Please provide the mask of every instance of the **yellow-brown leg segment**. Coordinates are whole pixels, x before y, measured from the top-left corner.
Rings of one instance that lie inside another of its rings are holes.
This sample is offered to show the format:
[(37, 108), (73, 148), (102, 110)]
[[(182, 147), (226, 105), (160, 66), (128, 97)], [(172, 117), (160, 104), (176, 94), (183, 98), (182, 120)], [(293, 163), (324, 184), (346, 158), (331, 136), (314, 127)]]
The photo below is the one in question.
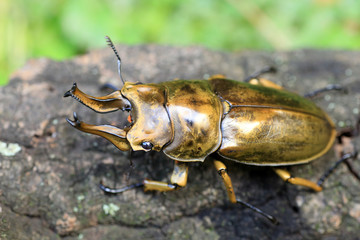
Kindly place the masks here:
[(235, 194), (233, 188), (231, 180), (228, 174), (227, 175), (226, 167), (221, 161), (215, 160), (214, 159), (214, 163), (215, 167), (219, 174), (222, 178), (227, 191), (230, 202), (235, 203), (237, 202)]
[(163, 192), (168, 191), (172, 191), (177, 189), (180, 187), (185, 187), (187, 183), (188, 171), (188, 164), (184, 162), (181, 162), (175, 161), (174, 169), (171, 178), (171, 183), (169, 183), (158, 181), (145, 179), (143, 182), (117, 189), (110, 188), (105, 186), (100, 183), (100, 189), (107, 193), (118, 194), (116, 193), (121, 193), (128, 190), (139, 187), (143, 187), (145, 192), (146, 191), (161, 191)]
[(209, 80), (218, 79), (226, 79), (226, 76), (222, 74), (216, 74), (211, 76), (207, 79)]
[(274, 171), (285, 181), (295, 185), (299, 185), (307, 187), (312, 189), (317, 192), (318, 192), (322, 191), (322, 187), (321, 187), (314, 182), (302, 178), (292, 177), (290, 173), (284, 169), (274, 168)]
[(179, 187), (185, 187), (187, 183), (188, 171), (188, 164), (184, 162), (175, 161), (174, 168), (173, 172), (171, 176), (171, 181), (170, 185), (169, 183), (151, 180), (144, 180), (144, 191), (172, 191), (178, 188)]
[(249, 79), (249, 83), (254, 85), (258, 85), (271, 88), (278, 89), (280, 90), (284, 88), (283, 87), (269, 80), (262, 78), (254, 78), (250, 80)]
[(227, 191), (230, 202), (234, 203), (238, 203), (260, 214), (265, 217), (273, 223), (278, 225), (278, 222), (276, 218), (251, 205), (251, 204), (245, 202), (240, 199), (236, 198), (233, 188), (231, 180), (228, 174), (227, 175), (226, 167), (221, 161), (215, 160), (214, 159), (214, 164), (219, 174), (222, 178)]

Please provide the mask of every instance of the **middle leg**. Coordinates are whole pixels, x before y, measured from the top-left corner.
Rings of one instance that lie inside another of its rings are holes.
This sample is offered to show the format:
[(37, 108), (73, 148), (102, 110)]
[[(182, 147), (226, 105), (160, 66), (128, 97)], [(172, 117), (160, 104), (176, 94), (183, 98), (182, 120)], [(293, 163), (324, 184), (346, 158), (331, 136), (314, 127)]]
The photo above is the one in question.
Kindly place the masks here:
[(231, 179), (227, 172), (225, 164), (220, 161), (216, 160), (214, 160), (214, 164), (219, 174), (222, 178), (227, 191), (230, 202), (240, 204), (260, 214), (265, 217), (269, 220), (274, 224), (278, 224), (278, 222), (276, 218), (264, 212), (258, 208), (250, 204), (245, 202), (238, 198), (236, 198), (233, 187)]

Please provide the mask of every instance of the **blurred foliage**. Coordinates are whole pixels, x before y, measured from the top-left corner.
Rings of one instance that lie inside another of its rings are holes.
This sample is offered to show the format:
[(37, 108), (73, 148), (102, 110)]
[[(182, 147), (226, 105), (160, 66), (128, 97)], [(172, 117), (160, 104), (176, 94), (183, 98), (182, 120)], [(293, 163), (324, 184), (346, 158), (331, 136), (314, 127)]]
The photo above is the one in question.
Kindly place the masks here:
[(200, 45), (215, 49), (230, 51), (245, 49), (284, 50), (300, 48), (321, 48), (358, 49), (360, 42), (360, 0), (307, 0), (297, 1), (275, 0), (270, 1), (266, 0), (241, 1), (235, 0), (184, 0), (180, 1), (172, 0), (146, 0), (53, 0), (49, 1), (39, 0), (0, 0), (0, 34), (1, 38), (0, 53), (0, 84), (5, 84), (10, 73), (22, 65), (27, 59), (44, 56), (59, 60), (83, 53), (91, 49), (105, 46), (104, 35), (110, 35), (115, 43), (133, 44), (152, 43), (172, 45)]

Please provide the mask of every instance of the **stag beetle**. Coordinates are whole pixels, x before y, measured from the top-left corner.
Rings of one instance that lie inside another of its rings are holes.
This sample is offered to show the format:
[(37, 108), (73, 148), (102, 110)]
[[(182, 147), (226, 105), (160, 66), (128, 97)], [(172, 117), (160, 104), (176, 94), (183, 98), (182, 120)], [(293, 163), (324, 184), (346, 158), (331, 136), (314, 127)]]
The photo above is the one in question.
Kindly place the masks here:
[[(286, 182), (307, 187), (316, 191), (322, 191), (321, 183), (316, 183), (302, 178), (292, 177), (289, 172), (278, 167), (307, 163), (325, 154), (331, 147), (336, 137), (336, 132), (334, 124), (325, 112), (308, 99), (286, 90), (271, 81), (255, 76), (249, 78), (247, 82), (233, 81), (219, 75), (214, 76), (206, 80), (176, 80), (154, 84), (148, 84), (125, 82), (121, 75), (121, 60), (111, 40), (107, 36), (107, 41), (117, 57), (119, 74), (124, 84), (122, 89), (102, 97), (92, 97), (80, 91), (75, 82), (71, 89), (65, 93), (64, 97), (71, 96), (96, 112), (105, 113), (120, 110), (130, 112), (130, 126), (122, 129), (109, 125), (91, 125), (80, 121), (74, 112), (74, 120), (66, 119), (72, 126), (81, 131), (104, 137), (122, 151), (148, 151), (152, 150), (161, 151), (169, 158), (175, 161), (170, 183), (149, 180), (117, 190), (100, 185), (105, 192), (118, 193), (132, 188), (142, 186), (144, 190), (171, 191), (185, 186), (187, 182), (189, 162), (202, 162), (216, 153), (223, 158), (245, 164), (263, 166), (272, 166), (277, 174)], [(258, 212), (275, 223), (276, 219), (253, 206), (236, 198), (226, 167), (220, 159), (212, 159), (226, 187), (229, 199), (233, 203), (240, 203)]]

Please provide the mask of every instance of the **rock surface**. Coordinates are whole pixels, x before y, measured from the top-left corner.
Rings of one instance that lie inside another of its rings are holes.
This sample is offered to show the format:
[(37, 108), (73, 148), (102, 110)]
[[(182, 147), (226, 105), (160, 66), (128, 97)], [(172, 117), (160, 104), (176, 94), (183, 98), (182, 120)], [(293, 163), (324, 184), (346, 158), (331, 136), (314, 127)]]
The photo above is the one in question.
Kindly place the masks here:
[[(175, 192), (163, 193), (144, 193), (140, 188), (114, 196), (104, 195), (97, 185), (101, 181), (110, 186), (123, 186), (140, 181), (145, 178), (167, 181), (172, 170), (173, 163), (161, 154), (147, 154), (137, 153), (132, 156), (133, 167), (130, 167), (128, 154), (119, 151), (104, 139), (82, 133), (71, 128), (65, 120), (75, 110), (84, 122), (95, 124), (116, 124), (121, 127), (127, 116), (119, 112), (103, 115), (97, 114), (70, 98), (63, 99), (63, 94), (76, 82), (82, 91), (96, 96), (105, 95), (99, 88), (103, 83), (111, 83), (120, 88), (115, 57), (110, 49), (106, 48), (62, 62), (57, 62), (47, 59), (34, 59), (12, 75), (9, 85), (0, 88), (0, 239), (210, 239), (338, 239), (356, 239), (360, 234), (360, 185), (345, 165), (341, 165), (327, 181), (323, 192), (315, 193), (300, 187), (288, 185), (278, 178), (270, 168), (247, 166), (226, 161), (238, 197), (277, 217), (281, 224), (276, 226), (257, 214), (240, 206), (230, 204), (220, 178), (210, 162), (190, 164), (188, 187)], [(348, 92), (328, 92), (314, 99), (331, 117), (339, 129), (355, 125), (360, 109), (360, 52), (302, 50), (290, 52), (254, 52), (224, 53), (197, 47), (180, 48), (148, 45), (144, 46), (117, 46), (123, 60), (123, 75), (127, 81), (153, 83), (179, 78), (184, 79), (202, 79), (214, 74), (223, 74), (232, 79), (242, 80), (255, 71), (270, 65), (278, 69), (277, 73), (264, 75), (269, 79), (293, 91), (303, 94), (333, 83), (340, 84), (347, 88)], [(337, 159), (332, 150), (314, 163), (289, 168), (293, 175), (316, 181)], [(352, 162), (354, 169), (360, 172), (360, 164), (358, 159)], [(359, 149), (359, 137), (352, 140)]]

